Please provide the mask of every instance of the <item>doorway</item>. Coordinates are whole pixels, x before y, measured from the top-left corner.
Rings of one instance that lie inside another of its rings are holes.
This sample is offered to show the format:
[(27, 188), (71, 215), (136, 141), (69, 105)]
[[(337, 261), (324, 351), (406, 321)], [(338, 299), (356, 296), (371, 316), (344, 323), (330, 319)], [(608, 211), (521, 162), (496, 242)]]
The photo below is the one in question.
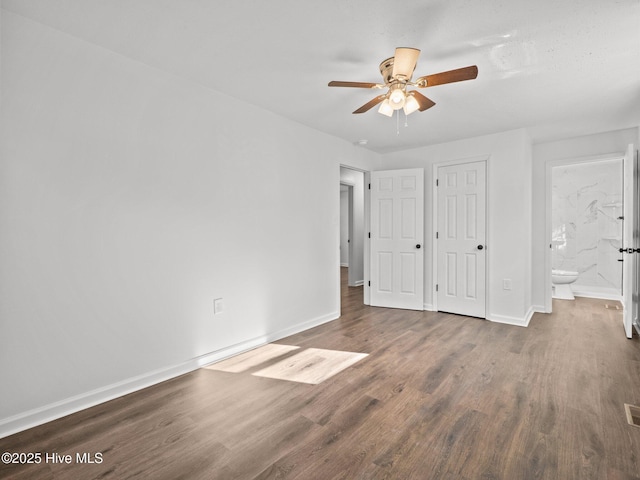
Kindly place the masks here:
[(340, 166), (340, 275), (341, 301), (344, 301), (344, 294), (348, 292), (351, 299), (354, 295), (359, 298), (359, 302), (363, 303), (364, 266), (365, 226), (365, 176), (364, 172), (345, 166)]
[(551, 271), (573, 272), (575, 280), (569, 285), (573, 295), (614, 300), (622, 300), (622, 264), (619, 251), (622, 246), (623, 224), (623, 163), (622, 158), (573, 163), (553, 166), (551, 173)]
[[(546, 166), (546, 235), (548, 246), (545, 257), (545, 312), (552, 312), (552, 250), (554, 246), (553, 242), (552, 221), (552, 169), (557, 166), (586, 164), (601, 162), (607, 162), (611, 165), (622, 165), (622, 218), (615, 218), (622, 221), (621, 245), (618, 250), (617, 261), (622, 263), (622, 283), (619, 295), (623, 305), (623, 325), (625, 334), (628, 338), (632, 337), (633, 325), (637, 325), (638, 295), (638, 250), (638, 182), (637, 153), (634, 145), (630, 144), (624, 153), (594, 156), (548, 162)], [(600, 210), (619, 209), (618, 201), (610, 201)], [(611, 243), (616, 239), (606, 239)], [(603, 294), (599, 294), (597, 298), (603, 298)], [(609, 250), (616, 250), (614, 246)]]

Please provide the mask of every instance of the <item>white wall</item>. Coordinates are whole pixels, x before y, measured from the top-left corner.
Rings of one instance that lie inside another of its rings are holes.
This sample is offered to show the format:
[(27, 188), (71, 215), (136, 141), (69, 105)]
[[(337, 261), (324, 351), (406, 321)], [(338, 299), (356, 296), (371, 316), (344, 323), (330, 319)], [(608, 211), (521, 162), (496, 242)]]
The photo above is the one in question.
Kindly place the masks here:
[[(2, 131), (0, 179), (0, 378), (3, 389), (0, 411), (0, 436), (195, 368), (199, 364), (339, 316), (339, 164), (366, 169), (376, 155), (324, 134), (4, 11), (2, 17)], [(213, 298), (224, 298), (225, 313), (213, 317)]]
[(362, 285), (364, 280), (364, 244), (365, 238), (364, 227), (365, 223), (364, 200), (365, 193), (364, 184), (365, 184), (363, 172), (352, 169), (340, 167), (340, 182), (353, 186), (353, 229), (351, 241), (352, 243), (352, 257), (349, 258), (349, 273), (348, 278), (350, 286)]
[[(507, 132), (468, 139), (390, 154), (383, 155), (379, 169), (392, 169), (422, 167), (425, 171), (425, 309), (433, 308), (432, 258), (434, 239), (432, 203), (435, 180), (433, 176), (433, 164), (468, 159), (488, 158), (487, 249), (488, 291), (487, 318), (496, 321), (522, 325), (527, 324), (531, 314), (531, 184), (531, 141), (525, 130), (516, 130)], [(512, 290), (503, 290), (503, 279), (511, 279)]]
[(567, 161), (607, 155), (617, 153), (623, 154), (631, 142), (637, 146), (640, 139), (640, 128), (635, 128), (626, 129), (566, 139), (554, 142), (535, 144), (533, 148), (533, 274), (532, 302), (537, 310), (545, 310), (545, 301), (550, 292), (546, 290), (545, 283), (546, 277), (551, 274), (547, 271), (546, 255), (549, 250), (550, 238), (547, 234), (547, 200), (546, 196), (547, 166), (550, 162)]

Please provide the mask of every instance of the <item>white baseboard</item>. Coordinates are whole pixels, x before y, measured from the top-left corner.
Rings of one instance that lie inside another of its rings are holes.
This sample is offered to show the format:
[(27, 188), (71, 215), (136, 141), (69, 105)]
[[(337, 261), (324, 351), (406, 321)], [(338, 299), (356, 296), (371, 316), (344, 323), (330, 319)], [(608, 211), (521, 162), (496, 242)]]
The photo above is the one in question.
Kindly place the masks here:
[(9, 417), (0, 420), (0, 439), (5, 437), (111, 400), (171, 379), (198, 369), (205, 365), (210, 364), (252, 349), (339, 318), (339, 313), (335, 312), (275, 332), (250, 339), (237, 344), (196, 357), (182, 363), (156, 370), (105, 386)]
[(534, 314), (538, 312), (534, 306), (530, 306), (525, 316), (526, 324), (523, 326), (528, 327), (529, 324)]
[(523, 327), (527, 327), (532, 317), (534, 312), (534, 308), (530, 307), (524, 317), (515, 317), (500, 315), (491, 314), (493, 315), (487, 315), (487, 319), (493, 322)]
[(341, 262), (340, 267), (349, 267), (349, 264), (347, 263), (342, 263)]
[(423, 309), (426, 311), (436, 311), (436, 309), (434, 305), (433, 304), (429, 304), (425, 303), (424, 305), (423, 303)]
[(355, 286), (363, 286), (364, 284), (364, 280), (359, 280), (355, 282)]
[(0, 420), (0, 438), (49, 422), (62, 417), (136, 391), (187, 373), (198, 368), (193, 360), (181, 364), (153, 371), (102, 387), (77, 395)]
[(613, 300), (622, 301), (622, 295), (616, 289), (604, 287), (582, 287), (578, 285), (571, 285), (574, 296), (609, 300)]

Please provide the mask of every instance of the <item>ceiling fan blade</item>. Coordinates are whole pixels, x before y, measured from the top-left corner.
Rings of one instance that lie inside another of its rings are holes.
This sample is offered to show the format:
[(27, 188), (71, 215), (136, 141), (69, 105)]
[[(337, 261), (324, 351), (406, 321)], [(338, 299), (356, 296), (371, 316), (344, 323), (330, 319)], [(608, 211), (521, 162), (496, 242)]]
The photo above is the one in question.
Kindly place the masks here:
[(420, 93), (416, 91), (412, 91), (407, 95), (410, 95), (414, 97), (417, 101), (419, 105), (418, 111), (424, 111), (434, 106), (436, 104), (433, 101)]
[(476, 65), (430, 75), (424, 76), (419, 78), (414, 82), (420, 88), (430, 87), (445, 84), (474, 79), (478, 76), (478, 69)]
[(376, 83), (360, 82), (338, 81), (332, 81), (327, 85), (333, 87), (343, 87), (366, 88), (373, 88), (380, 87), (380, 85)]
[(420, 49), (400, 47), (396, 48), (394, 57), (392, 75), (395, 78), (399, 76), (404, 77), (407, 81), (411, 79), (414, 70), (420, 53)]
[(384, 94), (376, 97), (353, 112), (351, 113), (356, 114), (358, 114), (363, 113), (369, 110), (375, 106), (380, 103), (386, 98), (386, 94)]

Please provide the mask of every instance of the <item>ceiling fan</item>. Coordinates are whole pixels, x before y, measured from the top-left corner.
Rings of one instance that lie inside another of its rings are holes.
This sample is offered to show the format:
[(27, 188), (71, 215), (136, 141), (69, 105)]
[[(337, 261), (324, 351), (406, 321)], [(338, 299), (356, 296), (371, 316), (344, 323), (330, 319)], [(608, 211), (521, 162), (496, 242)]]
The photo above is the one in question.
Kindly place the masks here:
[(397, 110), (403, 109), (407, 116), (417, 110), (423, 111), (435, 105), (433, 101), (415, 90), (408, 91), (406, 87), (422, 88), (468, 80), (475, 79), (479, 73), (476, 65), (430, 75), (422, 76), (413, 81), (411, 79), (421, 50), (413, 48), (397, 47), (394, 56), (383, 61), (379, 67), (384, 83), (353, 82), (345, 81), (330, 81), (328, 87), (346, 87), (380, 89), (388, 88), (387, 92), (376, 97), (353, 112), (353, 114), (363, 113), (381, 103), (378, 112), (389, 117)]

